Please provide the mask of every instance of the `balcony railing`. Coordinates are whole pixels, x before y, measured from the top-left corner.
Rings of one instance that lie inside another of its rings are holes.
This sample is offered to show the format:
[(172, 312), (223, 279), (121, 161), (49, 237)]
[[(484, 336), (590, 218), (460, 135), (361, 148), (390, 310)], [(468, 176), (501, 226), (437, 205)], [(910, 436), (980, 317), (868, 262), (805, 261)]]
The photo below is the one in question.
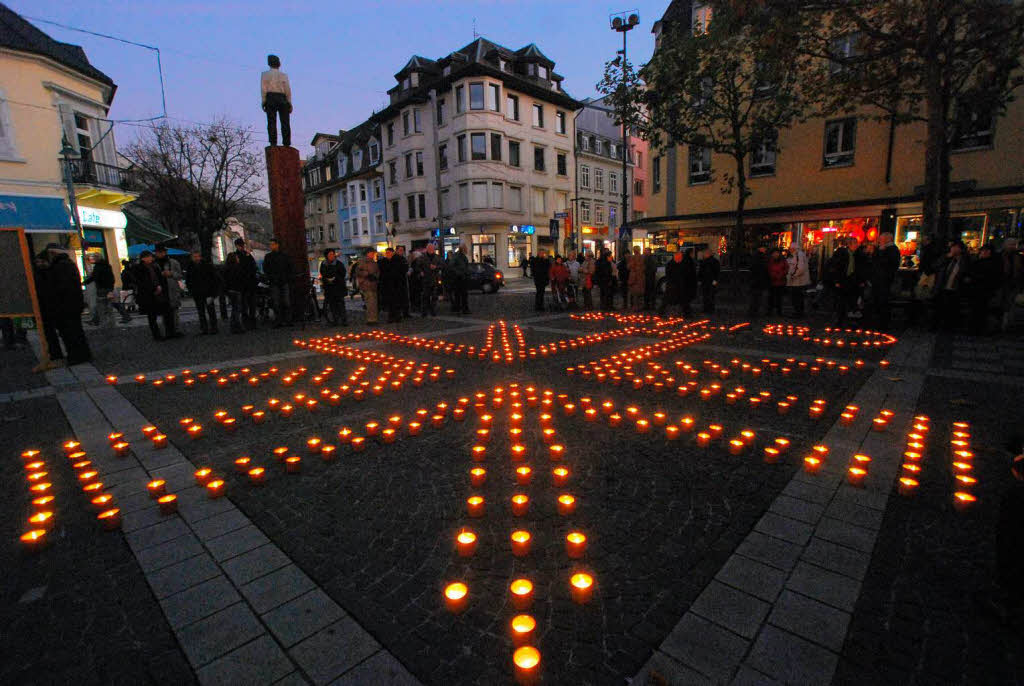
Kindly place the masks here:
[(91, 160), (81, 159), (71, 159), (63, 162), (70, 166), (72, 181), (77, 184), (86, 184), (116, 188), (123, 190), (128, 190), (129, 184), (128, 176), (122, 168), (116, 166), (99, 163)]

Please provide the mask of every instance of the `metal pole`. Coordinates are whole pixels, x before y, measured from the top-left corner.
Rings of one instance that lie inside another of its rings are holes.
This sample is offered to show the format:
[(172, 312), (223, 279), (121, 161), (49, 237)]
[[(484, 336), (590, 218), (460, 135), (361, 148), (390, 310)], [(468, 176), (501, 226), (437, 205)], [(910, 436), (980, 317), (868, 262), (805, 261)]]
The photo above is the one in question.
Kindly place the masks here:
[(77, 208), (77, 200), (76, 198), (69, 154), (74, 149), (70, 146), (65, 133), (62, 137), (62, 152), (64, 164), (64, 176), (65, 184), (68, 195), (68, 201), (73, 223), (80, 240), (80, 247), (84, 260), (85, 246), (85, 239), (83, 230)]
[[(622, 117), (622, 178), (621, 211), (620, 227), (626, 226), (628, 222), (628, 199), (627, 195), (628, 177), (628, 169), (627, 165), (628, 157), (627, 135), (628, 129), (627, 115), (628, 111), (624, 102)], [(623, 31), (622, 89), (624, 94), (627, 87), (627, 37), (628, 31)], [(628, 246), (624, 235), (620, 228), (621, 240), (623, 247), (623, 255), (628, 254)]]

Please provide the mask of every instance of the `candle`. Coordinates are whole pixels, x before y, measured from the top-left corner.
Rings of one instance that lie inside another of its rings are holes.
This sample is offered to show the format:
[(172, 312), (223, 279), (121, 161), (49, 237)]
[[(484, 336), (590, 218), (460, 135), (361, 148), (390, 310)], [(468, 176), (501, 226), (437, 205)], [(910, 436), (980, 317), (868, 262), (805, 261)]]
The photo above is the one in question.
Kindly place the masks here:
[(777, 448), (770, 446), (764, 447), (764, 462), (768, 464), (773, 464), (777, 462), (780, 456), (780, 452)]
[(349, 442), (351, 449), (355, 452), (362, 452), (365, 448), (366, 439), (363, 437), (353, 437)]
[(557, 500), (557, 510), (560, 515), (570, 515), (575, 511), (576, 503), (574, 496), (567, 494), (561, 494)]
[(963, 474), (958, 474), (954, 477), (959, 483), (963, 487), (971, 487), (977, 483), (977, 479), (971, 476)]
[(466, 607), (468, 596), (468, 587), (463, 582), (454, 582), (447, 585), (444, 590), (445, 604), (448, 611), (457, 614), (462, 612)]
[(524, 494), (516, 494), (511, 499), (512, 514), (517, 517), (525, 515), (527, 513), (529, 506), (529, 498)]
[(66, 455), (70, 455), (76, 452), (78, 452), (81, 444), (77, 441), (73, 440), (69, 440), (62, 445)]
[(123, 457), (127, 455), (129, 451), (130, 447), (129, 443), (123, 441), (119, 441), (111, 446), (115, 456), (119, 457)]
[(119, 508), (112, 508), (102, 512), (97, 515), (97, 518), (105, 530), (115, 530), (121, 527), (121, 517)]
[(567, 468), (560, 466), (552, 469), (552, 486), (559, 487), (564, 485), (567, 483), (570, 473)]
[(643, 419), (637, 419), (636, 422), (636, 429), (637, 433), (647, 433), (650, 428), (650, 424), (649, 420)]
[(696, 442), (699, 447), (707, 447), (710, 443), (712, 437), (710, 433), (706, 432), (700, 432), (696, 434)]
[(83, 492), (85, 492), (87, 496), (91, 496), (102, 492), (104, 486), (102, 482), (98, 481), (92, 481), (82, 487)]
[(471, 449), (471, 454), (473, 461), (478, 462), (482, 462), (485, 456), (486, 451), (486, 447), (483, 445), (474, 445)]
[(520, 614), (513, 617), (510, 623), (511, 636), (514, 645), (521, 646), (531, 641), (533, 637), (536, 626), (536, 622), (534, 618), (527, 614)]
[(225, 481), (221, 479), (216, 479), (208, 482), (206, 486), (207, 493), (209, 498), (213, 499), (221, 497), (225, 491)]
[(472, 496), (466, 500), (468, 517), (479, 518), (484, 516), (485, 508), (485, 502), (483, 497), (479, 496)]
[(532, 478), (532, 471), (530, 467), (526, 465), (516, 468), (516, 481), (518, 485), (528, 485)]
[(86, 485), (95, 481), (98, 477), (98, 471), (94, 470), (87, 470), (79, 473), (78, 475), (78, 479), (81, 484)]
[(582, 557), (585, 551), (586, 545), (586, 537), (583, 533), (576, 531), (572, 531), (566, 537), (566, 550), (567, 554), (570, 559), (578, 559)]
[(511, 446), (510, 451), (511, 455), (511, 459), (515, 462), (520, 461), (524, 458), (526, 451), (526, 446), (522, 444), (516, 443)]
[(806, 456), (803, 461), (803, 467), (805, 472), (812, 474), (816, 474), (819, 470), (823, 460), (814, 456)]
[(475, 552), (477, 545), (477, 536), (471, 531), (464, 530), (456, 536), (456, 546), (459, 557), (471, 557)]
[(729, 442), (729, 450), (730, 454), (734, 455), (738, 455), (742, 453), (745, 448), (746, 444), (742, 440), (738, 439), (731, 439)]
[(552, 428), (548, 427), (541, 430), (543, 431), (541, 433), (542, 442), (549, 445), (555, 441), (556, 437), (556, 431)]
[(279, 409), (280, 414), (285, 418), (290, 417), (294, 409), (294, 407), (290, 404), (282, 404)]
[(329, 462), (335, 460), (337, 457), (337, 449), (335, 445), (326, 444), (321, 447), (321, 457), (324, 462)]
[(255, 424), (260, 424), (264, 422), (266, 417), (266, 413), (262, 410), (258, 410), (251, 413), (251, 418)]
[(522, 530), (512, 531), (510, 538), (513, 556), (522, 557), (526, 555), (530, 552), (532, 537), (528, 531)]
[(378, 435), (380, 430), (380, 426), (379, 422), (375, 421), (370, 421), (365, 424), (365, 429), (367, 437), (374, 437)]
[(34, 529), (41, 529), (48, 530), (52, 529), (54, 522), (54, 513), (51, 511), (47, 511), (38, 511), (30, 517), (28, 521), (30, 526)]
[(178, 508), (177, 496), (173, 494), (168, 494), (157, 499), (159, 510), (164, 515), (176, 513)]
[(300, 473), (301, 469), (301, 457), (292, 455), (286, 458), (284, 462), (285, 462), (286, 473)]
[(516, 683), (522, 686), (530, 686), (538, 681), (539, 676), (541, 656), (540, 652), (535, 647), (528, 645), (523, 645), (515, 650), (513, 654), (513, 662), (515, 667), (515, 671), (514, 675)]
[(679, 427), (675, 425), (670, 425), (665, 427), (665, 435), (668, 440), (673, 440), (677, 439), (680, 433)]
[(593, 577), (589, 574), (580, 572), (572, 575), (570, 582), (570, 588), (572, 597), (575, 602), (579, 604), (585, 604), (589, 602), (592, 596), (594, 583)]
[(479, 467), (475, 467), (470, 470), (470, 478), (471, 486), (476, 487), (482, 486), (486, 479), (486, 469)]
[(123, 441), (124, 437), (124, 432), (113, 432), (108, 435), (108, 440), (111, 445)]
[(306, 441), (308, 452), (312, 455), (316, 455), (320, 454), (322, 447), (322, 440), (317, 437), (313, 437)]
[(917, 480), (911, 477), (900, 477), (898, 491), (900, 495), (908, 496), (913, 495), (917, 490), (919, 483)]
[(410, 436), (416, 436), (420, 434), (422, 426), (420, 422), (414, 421), (408, 422), (408, 431)]
[(90, 503), (95, 511), (99, 512), (108, 509), (113, 500), (113, 496), (104, 492), (103, 494), (96, 495), (91, 498)]
[(236, 472), (240, 473), (244, 473), (248, 471), (251, 462), (251, 458), (247, 456), (243, 456), (236, 459), (234, 462)]
[(851, 458), (857, 465), (866, 468), (871, 461), (871, 459), (869, 456), (861, 454), (856, 454)]
[(782, 454), (788, 451), (791, 444), (790, 440), (783, 437), (779, 437), (774, 440), (774, 447)]
[(192, 440), (197, 440), (201, 437), (203, 432), (203, 426), (197, 423), (188, 427), (187, 432)]
[(476, 438), (479, 444), (483, 444), (485, 445), (489, 443), (491, 435), (490, 429), (485, 428), (481, 428), (476, 430)]
[(721, 437), (724, 429), (722, 425), (714, 424), (708, 425), (708, 433), (710, 433), (712, 439), (716, 440)]
[(817, 405), (812, 405), (809, 409), (809, 419), (816, 420), (823, 416), (824, 410), (823, 406)]
[(46, 530), (40, 529), (32, 529), (21, 535), (20, 540), (23, 548), (27, 551), (32, 552), (36, 552), (41, 549), (46, 545), (48, 539)]
[(146, 486), (151, 498), (155, 499), (165, 494), (166, 492), (166, 482), (162, 479), (157, 479), (149, 482)]
[(977, 498), (973, 495), (963, 491), (954, 493), (953, 501), (955, 509), (961, 512), (969, 510), (977, 501)]
[(111, 385), (116, 385), (118, 380), (118, 377), (114, 375), (108, 375), (106, 378), (106, 382)]
[(261, 467), (254, 467), (248, 471), (249, 480), (252, 485), (258, 486), (263, 484), (265, 480), (265, 468)]
[(33, 496), (39, 496), (44, 495), (48, 493), (52, 487), (52, 484), (49, 482), (44, 482), (42, 483), (37, 483), (29, 487), (29, 489)]
[(608, 422), (610, 427), (618, 427), (622, 420), (622, 416), (618, 413), (613, 413), (608, 416)]
[(194, 477), (197, 485), (204, 486), (209, 482), (212, 477), (213, 472), (211, 468), (204, 467), (194, 471)]
[(850, 485), (857, 487), (863, 487), (867, 472), (866, 470), (860, 467), (850, 467), (847, 472), (847, 480)]
[(522, 610), (528, 609), (532, 605), (534, 592), (534, 588), (532, 582), (525, 578), (517, 578), (510, 584), (510, 588), (512, 604), (515, 609)]
[(693, 417), (689, 416), (685, 416), (680, 419), (679, 424), (681, 431), (686, 432), (690, 432), (694, 429), (695, 425), (695, 421)]
[(50, 509), (55, 499), (53, 495), (45, 495), (33, 499), (32, 504), (35, 511)]
[(146, 380), (146, 379), (145, 375), (141, 374), (134, 376), (134, 380), (139, 384), (144, 384)]
[(549, 457), (552, 462), (557, 462), (561, 461), (564, 456), (565, 449), (562, 444), (551, 444), (548, 449), (549, 453)]

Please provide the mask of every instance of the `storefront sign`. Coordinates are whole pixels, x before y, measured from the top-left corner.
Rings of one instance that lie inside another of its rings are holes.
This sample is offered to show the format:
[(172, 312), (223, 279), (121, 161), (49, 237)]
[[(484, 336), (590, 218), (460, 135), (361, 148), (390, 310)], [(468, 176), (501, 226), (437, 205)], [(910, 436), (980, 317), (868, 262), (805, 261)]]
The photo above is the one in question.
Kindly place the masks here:
[(449, 227), (444, 229), (436, 228), (431, 230), (431, 237), (438, 238), (442, 236), (456, 236), (456, 227)]
[(0, 195), (0, 227), (15, 227), (22, 228), (27, 232), (69, 232), (73, 230), (70, 217), (62, 199), (58, 198)]
[(127, 224), (127, 219), (125, 214), (121, 211), (110, 210), (95, 208), (79, 205), (78, 210), (79, 218), (83, 226), (91, 226), (116, 229), (124, 229)]
[(510, 234), (530, 235), (534, 235), (536, 231), (535, 225), (510, 225)]

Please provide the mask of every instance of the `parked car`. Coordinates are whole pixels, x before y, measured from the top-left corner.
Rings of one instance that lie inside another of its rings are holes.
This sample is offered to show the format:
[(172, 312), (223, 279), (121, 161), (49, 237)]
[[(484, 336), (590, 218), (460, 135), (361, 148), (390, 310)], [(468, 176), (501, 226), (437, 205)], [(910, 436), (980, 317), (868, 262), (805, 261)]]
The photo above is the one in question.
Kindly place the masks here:
[(469, 289), (479, 289), (485, 293), (496, 293), (504, 284), (503, 273), (490, 264), (474, 262), (470, 264)]

